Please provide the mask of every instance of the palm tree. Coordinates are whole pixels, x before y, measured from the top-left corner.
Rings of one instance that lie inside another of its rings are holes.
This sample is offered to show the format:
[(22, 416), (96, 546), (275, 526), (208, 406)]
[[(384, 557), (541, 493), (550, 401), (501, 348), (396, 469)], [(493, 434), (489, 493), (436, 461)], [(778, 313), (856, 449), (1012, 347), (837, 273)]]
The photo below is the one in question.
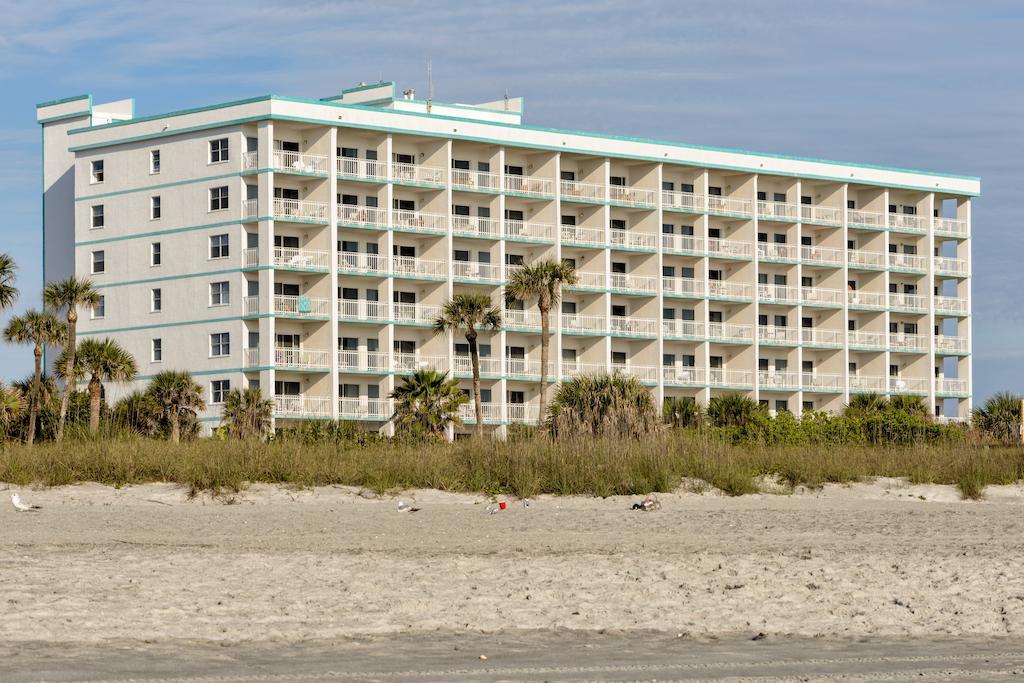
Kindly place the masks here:
[(886, 408), (886, 398), (880, 394), (873, 392), (868, 393), (858, 394), (852, 397), (849, 404), (845, 407), (844, 414), (862, 415), (880, 413)]
[(16, 279), (15, 272), (17, 267), (12, 257), (4, 253), (0, 255), (0, 310), (9, 309), (18, 295), (18, 291), (14, 284)]
[(0, 384), (0, 439), (5, 439), (12, 425), (18, 421), (24, 412), (25, 408), (25, 401), (23, 393), (15, 386), (6, 387)]
[(737, 393), (732, 393), (711, 398), (708, 405), (707, 414), (713, 425), (720, 427), (730, 426), (743, 427), (752, 422), (760, 415), (764, 414), (764, 406), (745, 395)]
[(112, 409), (111, 422), (120, 429), (129, 429), (145, 436), (154, 436), (159, 428), (162, 416), (160, 408), (152, 396), (142, 391), (134, 391), (116, 402)]
[[(90, 280), (72, 277), (65, 280), (47, 284), (43, 291), (43, 302), (57, 312), (66, 309), (68, 332), (64, 356), (64, 376), (71, 376), (75, 361), (77, 337), (78, 306), (93, 306), (98, 304), (100, 296)], [(59, 417), (55, 438), (59, 443), (63, 436), (70, 394), (73, 389), (71, 384), (65, 383), (61, 398)]]
[(664, 397), (663, 406), (663, 420), (674, 427), (680, 428), (699, 427), (702, 416), (701, 406), (697, 403), (693, 397), (681, 396)]
[(166, 370), (159, 373), (153, 377), (147, 391), (156, 401), (162, 413), (171, 426), (170, 437), (172, 442), (178, 443), (180, 439), (182, 418), (193, 414), (205, 405), (202, 387), (194, 381), (190, 373), (183, 371)]
[(904, 394), (894, 394), (889, 399), (886, 405), (886, 409), (890, 411), (903, 412), (909, 415), (913, 415), (928, 418), (930, 415), (927, 406), (923, 397), (914, 395)]
[(222, 416), (222, 421), (229, 435), (240, 439), (265, 438), (271, 431), (273, 408), (273, 402), (268, 399), (264, 399), (259, 388), (246, 388), (245, 390), (233, 389), (229, 391), (225, 398)]
[(67, 351), (62, 352), (58, 360), (58, 373), (65, 382), (65, 396), (68, 387), (72, 387), (81, 379), (88, 376), (88, 391), (90, 402), (89, 430), (93, 433), (98, 432), (104, 381), (117, 382), (127, 382), (133, 380), (137, 374), (137, 366), (134, 357), (111, 339), (107, 338), (101, 340), (85, 339), (78, 347), (71, 375), (66, 375), (64, 370), (67, 366)]
[(575, 267), (567, 263), (553, 260), (544, 260), (518, 269), (509, 277), (505, 287), (505, 299), (507, 304), (517, 301), (526, 301), (536, 299), (541, 319), (541, 366), (539, 396), (540, 406), (540, 415), (546, 415), (546, 395), (550, 336), (550, 310), (558, 305), (562, 287), (574, 285), (578, 279)]
[(581, 375), (559, 385), (549, 408), (548, 425), (555, 437), (581, 435), (638, 438), (655, 430), (658, 425), (657, 415), (650, 391), (635, 377), (618, 374), (606, 375)]
[(497, 330), (501, 325), (501, 313), (493, 304), (489, 296), (483, 293), (462, 293), (453, 295), (442, 307), (441, 313), (434, 321), (434, 334), (462, 331), (468, 344), (472, 363), (473, 387), (477, 437), (483, 437), (483, 423), (481, 397), (479, 352), (477, 343), (479, 328)]
[(1020, 442), (1021, 416), (1021, 402), (1024, 396), (1010, 392), (997, 392), (985, 401), (983, 405), (973, 410), (972, 415), (974, 426), (984, 434), (1007, 445), (1013, 445)]
[(43, 349), (48, 345), (63, 343), (66, 336), (66, 325), (50, 313), (30, 309), (25, 314), (11, 318), (4, 332), (4, 338), (8, 343), (32, 344), (35, 362), (32, 387), (29, 397), (29, 424), (26, 442), (30, 445), (34, 442), (36, 427), (36, 420), (40, 409), (42, 389), (41, 385)]
[(395, 412), (392, 418), (398, 428), (412, 433), (443, 437), (448, 426), (459, 421), (458, 415), (459, 407), (469, 401), (464, 392), (459, 389), (457, 380), (432, 368), (423, 368), (418, 370), (410, 377), (404, 378), (402, 386), (395, 388), (390, 397), (396, 400)]

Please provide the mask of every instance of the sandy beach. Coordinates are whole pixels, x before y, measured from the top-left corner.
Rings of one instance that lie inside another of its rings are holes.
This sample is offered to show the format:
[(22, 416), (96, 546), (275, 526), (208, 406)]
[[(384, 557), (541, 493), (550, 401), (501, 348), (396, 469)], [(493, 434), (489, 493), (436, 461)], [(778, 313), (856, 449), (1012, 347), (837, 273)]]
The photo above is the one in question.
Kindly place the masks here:
[[(98, 642), (118, 640), (295, 641), (363, 635), (447, 631), (502, 632), (554, 629), (661, 632), (695, 638), (768, 635), (826, 638), (885, 637), (1019, 637), (1024, 635), (1024, 493), (1020, 486), (990, 488), (983, 502), (961, 502), (953, 488), (883, 481), (795, 494), (729, 498), (711, 493), (662, 495), (660, 511), (630, 511), (634, 499), (539, 498), (527, 508), (512, 499), (503, 513), (487, 514), (488, 497), (419, 491), (384, 497), (341, 487), (298, 491), (261, 486), (228, 499), (188, 498), (182, 488), (164, 484), (115, 489), (91, 485), (20, 491), (27, 501), (43, 506), (37, 513), (16, 513), (4, 494), (0, 514), (0, 601), (7, 615), (0, 622), (0, 642)], [(398, 511), (399, 499), (420, 508), (418, 512)]]

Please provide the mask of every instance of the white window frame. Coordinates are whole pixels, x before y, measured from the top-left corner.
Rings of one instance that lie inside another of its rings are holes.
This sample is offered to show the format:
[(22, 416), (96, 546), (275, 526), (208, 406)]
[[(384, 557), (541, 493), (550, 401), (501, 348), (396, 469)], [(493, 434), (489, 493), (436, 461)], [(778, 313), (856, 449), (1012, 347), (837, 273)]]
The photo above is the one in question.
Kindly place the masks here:
[(156, 175), (161, 173), (161, 149), (156, 149), (154, 150), (150, 150), (150, 175)]
[(150, 297), (151, 313), (157, 313), (162, 312), (162, 288), (152, 288)]
[(98, 298), (98, 303), (91, 307), (90, 318), (94, 320), (105, 318), (105, 295), (100, 295)]
[(158, 267), (162, 265), (162, 246), (161, 242), (151, 242), (150, 259), (150, 263), (151, 267)]
[(155, 195), (150, 197), (150, 220), (159, 220), (162, 218), (161, 195)]
[[(230, 235), (226, 233), (223, 234), (211, 235), (209, 238), (209, 245), (208, 256), (209, 260), (218, 260), (230, 258)], [(225, 241), (223, 245), (218, 244), (216, 248), (223, 253), (214, 256), (214, 239), (225, 238)]]
[(230, 281), (218, 281), (210, 283), (209, 302), (209, 307), (218, 307), (230, 305)]
[[(209, 358), (225, 358), (230, 356), (230, 332), (219, 332), (209, 334)], [(214, 352), (214, 338), (217, 337), (217, 346), (220, 350), (219, 354)]]
[[(230, 195), (229, 186), (220, 186), (209, 188), (208, 195), (208, 209), (210, 213), (228, 210), (230, 205), (229, 199)], [(217, 208), (214, 207), (215, 197), (216, 192), (216, 196)]]
[(151, 341), (151, 363), (162, 363), (162, 338), (153, 338)]
[[(105, 273), (105, 250), (97, 250), (91, 252), (90, 273), (93, 274), (101, 274)], [(101, 264), (101, 269), (97, 271), (97, 264)], [(97, 259), (97, 255), (101, 255), (99, 259)]]
[(103, 184), (105, 177), (105, 165), (103, 159), (99, 159), (90, 161), (90, 184)]
[[(229, 138), (225, 137), (214, 139), (209, 141), (208, 152), (208, 164), (214, 164), (227, 163), (229, 160), (229, 153), (230, 147)], [(223, 148), (221, 145), (223, 142)]]
[[(219, 405), (223, 403), (226, 396), (231, 390), (230, 379), (219, 379), (215, 380), (211, 380), (210, 387), (210, 405)], [(220, 393), (220, 400), (217, 400), (217, 393)], [(227, 385), (223, 387), (220, 386), (223, 383)], [(216, 390), (215, 386), (220, 387)]]
[[(105, 227), (105, 204), (97, 204), (95, 205), (91, 205), (90, 210), (90, 229), (101, 229)], [(99, 224), (96, 223), (98, 218)]]

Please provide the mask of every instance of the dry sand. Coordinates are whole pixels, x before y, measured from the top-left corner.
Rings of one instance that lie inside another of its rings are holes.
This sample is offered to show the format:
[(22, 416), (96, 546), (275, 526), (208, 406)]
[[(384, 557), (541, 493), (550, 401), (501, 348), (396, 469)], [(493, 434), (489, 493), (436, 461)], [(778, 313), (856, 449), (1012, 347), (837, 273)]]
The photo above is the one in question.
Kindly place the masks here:
[[(697, 637), (767, 634), (818, 637), (987, 637), (1024, 636), (1024, 488), (990, 487), (983, 502), (963, 502), (950, 487), (912, 486), (889, 480), (848, 487), (830, 486), (821, 491), (729, 498), (711, 493), (662, 495), (658, 512), (629, 511), (636, 498), (540, 498), (527, 510), (510, 498), (508, 510), (489, 516), (486, 497), (418, 491), (381, 499), (343, 487), (296, 491), (259, 486), (230, 500), (188, 499), (179, 486), (151, 485), (116, 490), (95, 484), (20, 492), (25, 500), (43, 506), (37, 513), (17, 513), (0, 491), (0, 642), (142, 640), (293, 641), (388, 633), (560, 629), (654, 630)], [(398, 512), (398, 499), (414, 503), (420, 512)]]

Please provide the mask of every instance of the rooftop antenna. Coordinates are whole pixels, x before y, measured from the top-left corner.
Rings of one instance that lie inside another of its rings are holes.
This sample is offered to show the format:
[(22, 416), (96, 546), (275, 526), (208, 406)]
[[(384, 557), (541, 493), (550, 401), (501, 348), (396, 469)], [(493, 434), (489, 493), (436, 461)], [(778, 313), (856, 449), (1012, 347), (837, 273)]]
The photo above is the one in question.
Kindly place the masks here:
[(508, 89), (506, 88), (504, 92), (504, 109), (506, 112), (510, 110), (509, 104), (509, 100)]
[(432, 109), (432, 102), (434, 90), (433, 91), (432, 68), (432, 62), (428, 58), (427, 65), (428, 91), (427, 106), (427, 113), (431, 113)]

